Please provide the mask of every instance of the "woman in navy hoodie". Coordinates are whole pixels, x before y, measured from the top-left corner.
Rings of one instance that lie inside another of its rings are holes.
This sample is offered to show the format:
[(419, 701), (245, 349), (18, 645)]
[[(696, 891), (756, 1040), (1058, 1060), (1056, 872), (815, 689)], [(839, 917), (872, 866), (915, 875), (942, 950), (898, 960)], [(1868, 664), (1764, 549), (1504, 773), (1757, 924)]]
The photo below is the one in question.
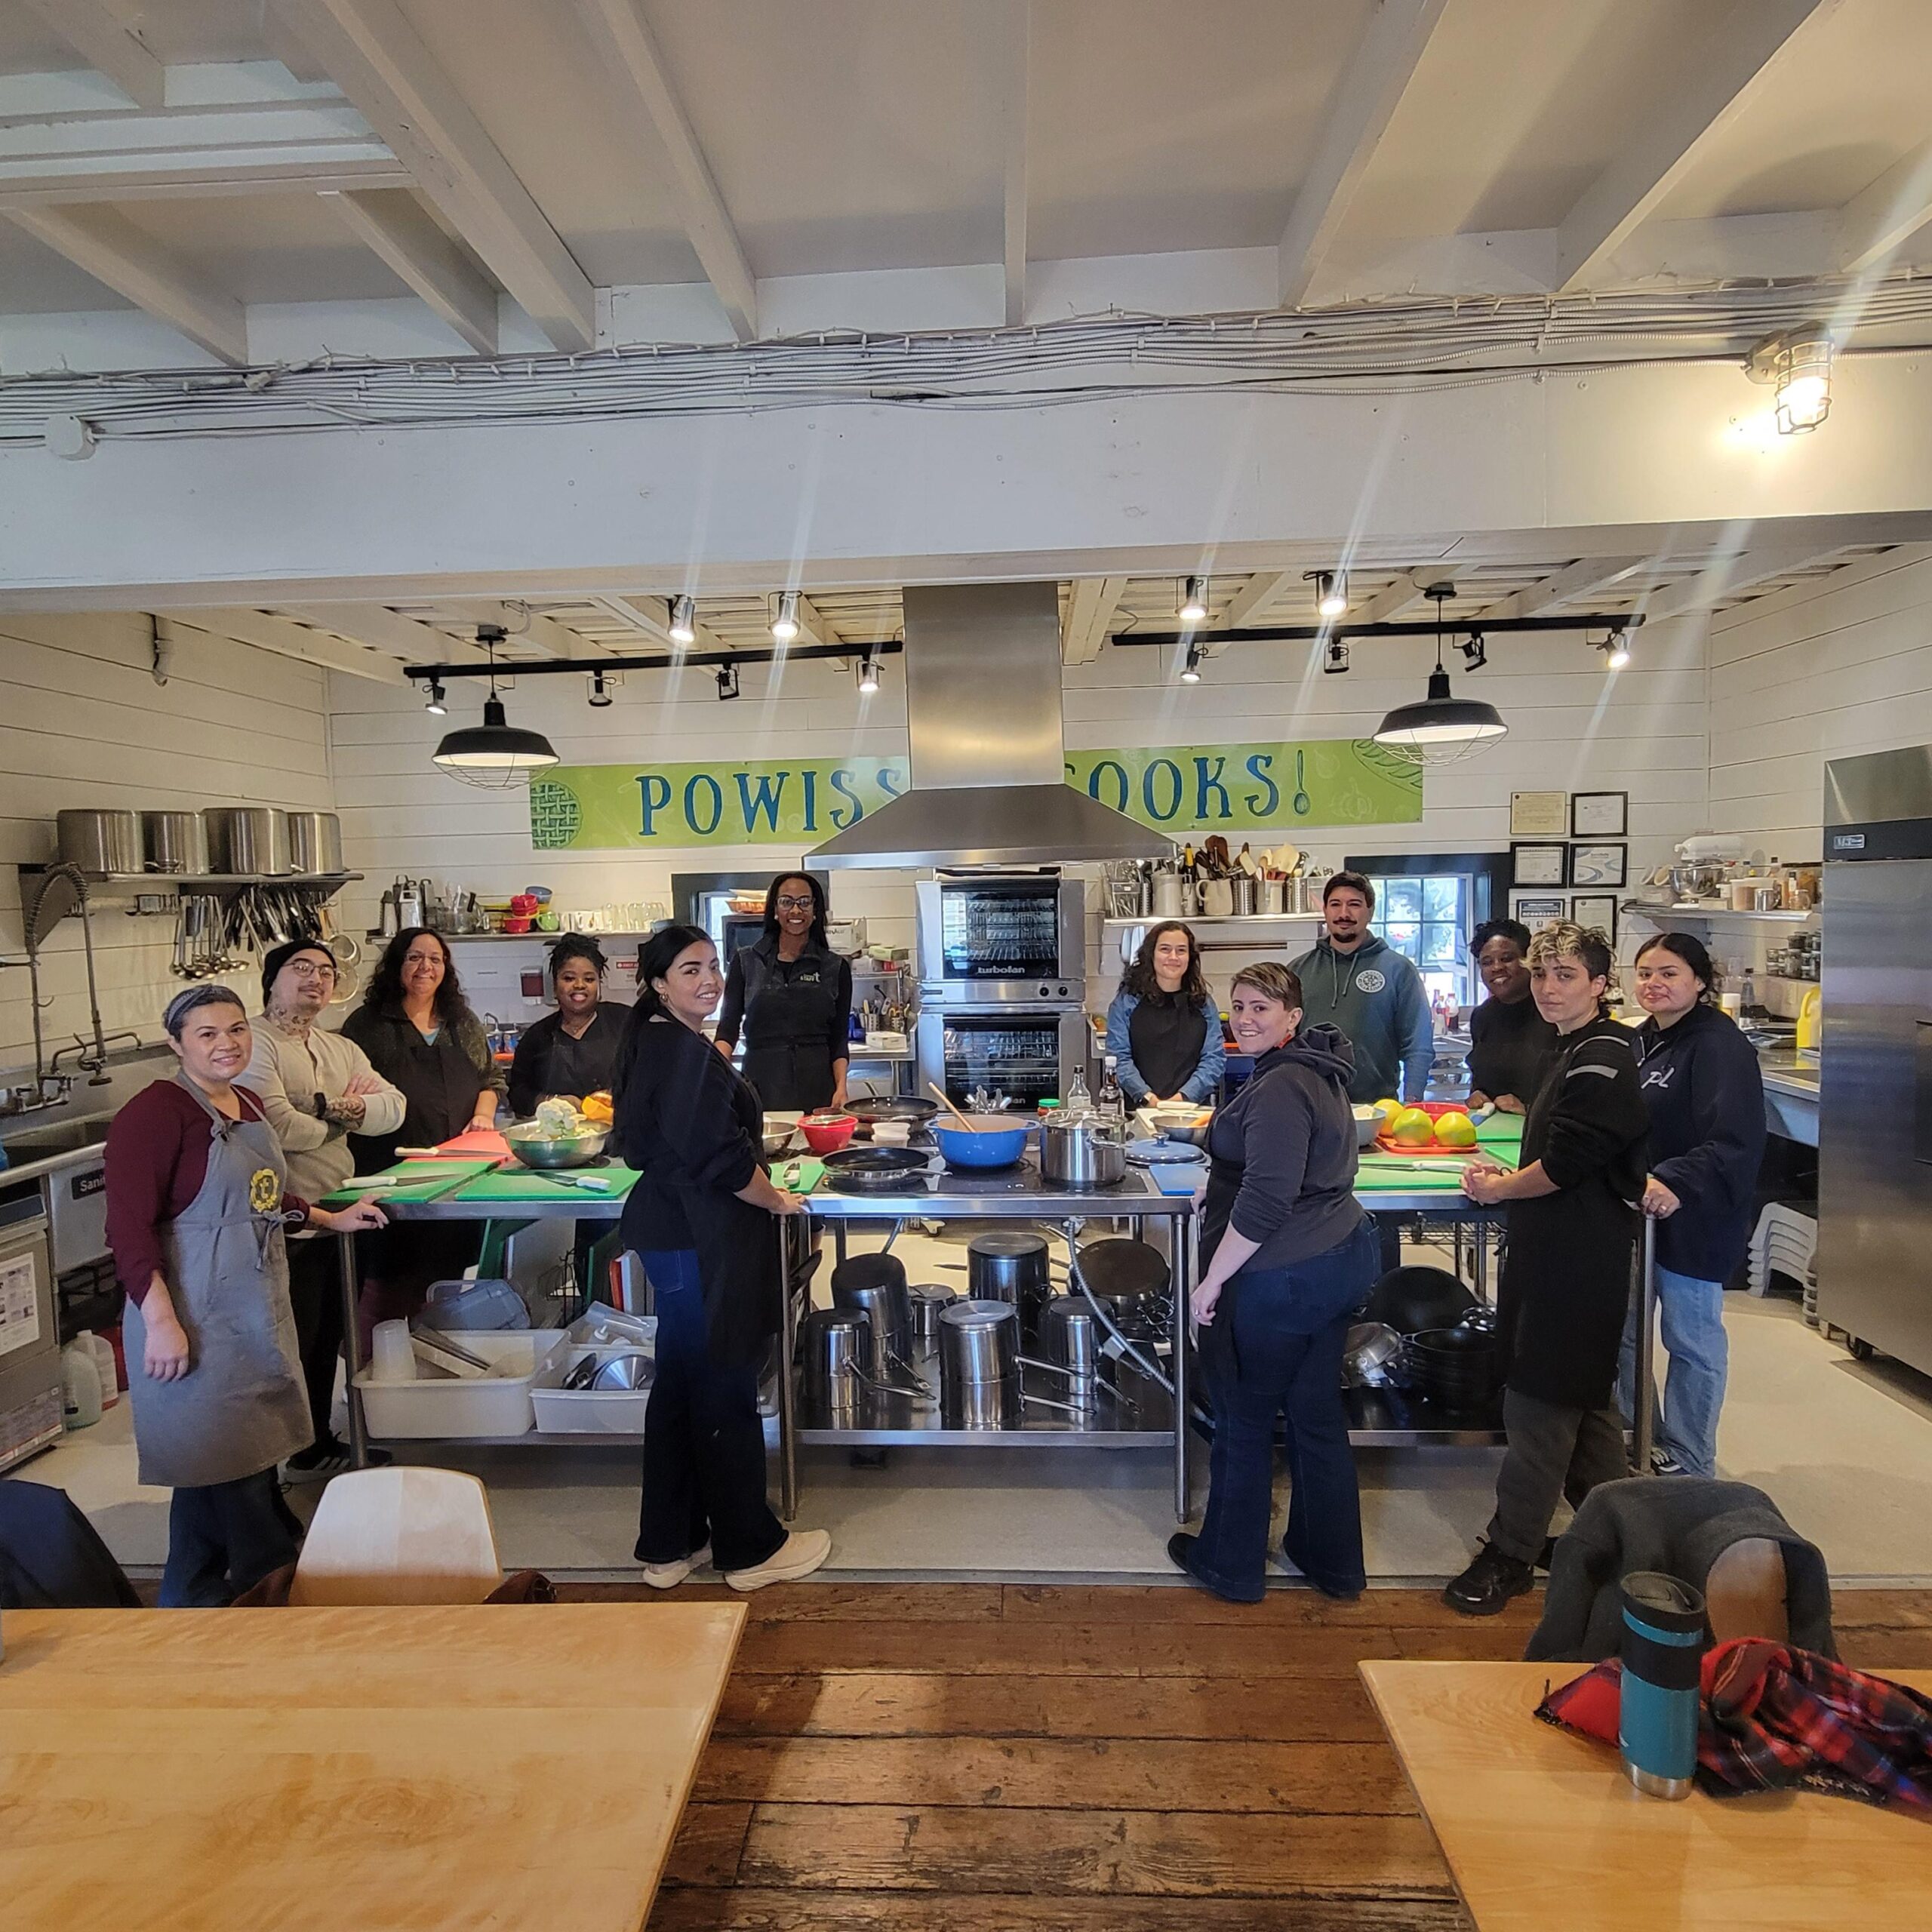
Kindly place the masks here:
[(1303, 992), (1296, 974), (1277, 962), (1245, 967), (1232, 980), (1229, 1019), (1240, 1051), (1255, 1057), (1254, 1075), (1215, 1116), (1208, 1141), (1211, 1165), (1203, 1211), (1204, 1274), (1190, 1300), (1215, 1411), (1209, 1500), (1200, 1534), (1176, 1534), (1168, 1547), (1176, 1564), (1225, 1598), (1247, 1602), (1263, 1598), (1270, 1523), (1275, 1419), (1283, 1414), (1292, 1491), (1283, 1548), (1290, 1562), (1316, 1588), (1337, 1598), (1356, 1596), (1366, 1586), (1356, 1475), (1340, 1391), (1343, 1338), (1378, 1273), (1379, 1244), (1372, 1220), (1354, 1200), (1357, 1139), (1348, 1090), (1354, 1061), (1349, 1040), (1332, 1026), (1300, 1029)]
[[(1635, 958), (1636, 997), (1649, 1016), (1638, 1032), (1641, 1084), (1649, 1113), (1651, 1171), (1641, 1206), (1657, 1223), (1657, 1281), (1662, 1340), (1669, 1360), (1652, 1469), (1660, 1473), (1715, 1476), (1716, 1432), (1727, 1381), (1727, 1344), (1722, 1320), (1723, 1283), (1746, 1258), (1755, 1192), (1767, 1131), (1761, 1068), (1756, 1051), (1715, 1002), (1716, 971), (1702, 942), (1687, 934), (1668, 933), (1647, 940)], [(1622, 1349), (1617, 1395), (1626, 1419), (1634, 1417), (1638, 1309), (1633, 1303)]]

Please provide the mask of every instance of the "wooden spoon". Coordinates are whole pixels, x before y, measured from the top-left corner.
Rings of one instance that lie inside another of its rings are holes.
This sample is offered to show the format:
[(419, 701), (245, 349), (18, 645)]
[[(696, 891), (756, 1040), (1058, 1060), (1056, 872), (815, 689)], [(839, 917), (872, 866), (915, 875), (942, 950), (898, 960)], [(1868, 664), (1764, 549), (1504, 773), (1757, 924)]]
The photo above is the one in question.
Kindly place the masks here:
[(929, 1091), (955, 1117), (961, 1128), (971, 1134), (980, 1131), (977, 1125), (963, 1112), (937, 1083), (928, 1081)]

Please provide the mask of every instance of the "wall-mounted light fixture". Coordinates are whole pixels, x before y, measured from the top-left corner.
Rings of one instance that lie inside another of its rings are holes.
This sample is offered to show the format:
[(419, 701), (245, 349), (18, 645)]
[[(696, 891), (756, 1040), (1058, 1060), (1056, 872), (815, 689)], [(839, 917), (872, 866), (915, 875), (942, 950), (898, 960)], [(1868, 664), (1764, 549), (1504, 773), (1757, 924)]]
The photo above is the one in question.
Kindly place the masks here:
[(1620, 627), (1613, 629), (1604, 640), (1595, 647), (1604, 653), (1607, 669), (1614, 671), (1623, 669), (1631, 663), (1632, 655), (1625, 630)]
[(1346, 636), (1335, 635), (1329, 638), (1325, 647), (1322, 669), (1324, 674), (1337, 675), (1347, 673), (1350, 667), (1349, 645)]
[(718, 667), (716, 672), (718, 696), (721, 701), (737, 699), (740, 694), (737, 669), (736, 663), (728, 663)]
[(1774, 387), (1776, 424), (1780, 435), (1802, 434), (1815, 429), (1830, 413), (1832, 344), (1828, 331), (1820, 325), (1774, 335), (1750, 350), (1745, 367), (1752, 380)]
[(587, 700), (592, 708), (607, 708), (613, 703), (614, 700), (608, 686), (605, 673), (601, 670), (592, 672)]
[(1481, 629), (1472, 629), (1460, 646), (1468, 669), (1472, 671), (1484, 667), (1487, 662), (1486, 645)]
[(445, 688), (440, 681), (433, 678), (429, 680), (425, 709), (431, 715), (441, 716), (447, 715), (447, 706)]

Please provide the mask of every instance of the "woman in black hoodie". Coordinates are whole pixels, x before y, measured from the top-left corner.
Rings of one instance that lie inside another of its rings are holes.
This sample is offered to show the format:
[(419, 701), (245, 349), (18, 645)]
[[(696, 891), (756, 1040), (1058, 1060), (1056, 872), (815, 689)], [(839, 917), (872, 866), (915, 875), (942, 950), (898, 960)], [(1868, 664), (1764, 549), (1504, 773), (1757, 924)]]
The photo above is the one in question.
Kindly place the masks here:
[[(1689, 934), (1669, 932), (1647, 940), (1635, 958), (1636, 997), (1649, 1016), (1637, 1034), (1640, 1079), (1649, 1115), (1651, 1170), (1641, 1204), (1657, 1223), (1657, 1279), (1662, 1337), (1669, 1362), (1652, 1464), (1655, 1473), (1715, 1477), (1717, 1426), (1727, 1378), (1727, 1343), (1722, 1319), (1723, 1283), (1744, 1261), (1767, 1131), (1761, 1066), (1755, 1048), (1715, 1004), (1716, 971), (1703, 943)], [(1635, 1417), (1638, 1306), (1633, 1301), (1626, 1330), (1618, 1382), (1619, 1405), (1626, 1420)]]
[(1300, 979), (1285, 966), (1269, 961), (1243, 968), (1232, 980), (1229, 1022), (1241, 1051), (1254, 1056), (1254, 1075), (1215, 1116), (1208, 1144), (1211, 1164), (1203, 1213), (1204, 1274), (1191, 1299), (1215, 1413), (1208, 1505), (1200, 1534), (1173, 1537), (1168, 1553), (1179, 1567), (1229, 1601), (1257, 1601), (1264, 1595), (1276, 1416), (1283, 1414), (1292, 1491), (1283, 1547), (1288, 1561), (1318, 1589), (1336, 1598), (1354, 1598), (1366, 1586), (1356, 1475), (1340, 1390), (1344, 1337), (1377, 1275), (1379, 1246), (1372, 1220), (1354, 1200), (1358, 1143), (1349, 1092), (1353, 1050), (1339, 1029), (1321, 1025), (1299, 1033), (1303, 998)]

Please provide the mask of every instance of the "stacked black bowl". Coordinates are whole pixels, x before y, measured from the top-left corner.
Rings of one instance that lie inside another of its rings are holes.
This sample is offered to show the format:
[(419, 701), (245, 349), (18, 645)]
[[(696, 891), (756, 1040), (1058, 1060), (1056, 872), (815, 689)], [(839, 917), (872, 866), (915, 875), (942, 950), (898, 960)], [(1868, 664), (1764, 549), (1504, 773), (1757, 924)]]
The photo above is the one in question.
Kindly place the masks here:
[(1411, 1392), (1450, 1414), (1478, 1415), (1493, 1406), (1502, 1383), (1505, 1364), (1494, 1331), (1481, 1327), (1457, 1327), (1428, 1330), (1410, 1337), (1404, 1347), (1404, 1367)]

